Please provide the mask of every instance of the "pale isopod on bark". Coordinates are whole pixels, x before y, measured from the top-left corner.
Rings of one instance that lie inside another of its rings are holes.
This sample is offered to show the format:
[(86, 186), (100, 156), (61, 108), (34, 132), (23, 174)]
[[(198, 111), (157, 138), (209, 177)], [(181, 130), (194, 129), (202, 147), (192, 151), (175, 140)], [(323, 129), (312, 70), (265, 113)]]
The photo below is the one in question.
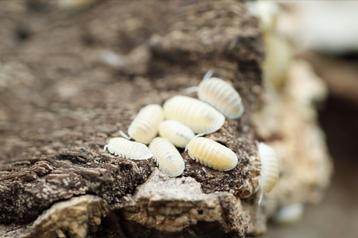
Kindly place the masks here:
[(127, 159), (136, 160), (145, 160), (150, 158), (153, 157), (153, 156), (151, 152), (147, 146), (141, 143), (128, 140), (124, 138), (118, 137), (114, 137), (116, 138), (111, 138), (105, 146), (104, 149), (110, 153)]
[(185, 168), (184, 160), (183, 159), (179, 152), (172, 143), (170, 143), (167, 139), (159, 137), (153, 139), (149, 146), (149, 148), (153, 154), (154, 158), (155, 159), (158, 166), (161, 171), (171, 177), (176, 177), (182, 174)]
[(176, 96), (166, 101), (163, 107), (165, 117), (168, 119), (176, 120), (188, 126), (196, 133), (205, 134), (214, 132), (221, 128), (225, 121), (225, 117), (219, 112), (211, 106), (199, 100), (185, 96)]
[(186, 148), (190, 157), (195, 160), (202, 164), (217, 170), (222, 171), (227, 171), (235, 168), (238, 163), (238, 159), (236, 154), (232, 150), (221, 144), (213, 140), (207, 138), (201, 137), (194, 137), (189, 143)]
[(195, 135), (193, 131), (190, 128), (183, 124), (177, 121), (173, 120), (164, 120), (159, 126), (159, 133), (161, 137), (168, 139), (171, 143), (180, 148), (184, 148)]
[(157, 135), (159, 125), (164, 118), (163, 113), (162, 106), (155, 104), (151, 104), (142, 108), (137, 115), (133, 121), (129, 126), (128, 133), (130, 137), (137, 141), (145, 144), (149, 144), (153, 138)]
[(277, 157), (276, 153), (272, 147), (264, 143), (258, 143), (258, 151), (261, 162), (261, 170), (260, 174), (259, 183), (261, 188), (265, 192), (269, 192), (273, 189), (277, 182), (279, 178), (279, 166)]
[(221, 79), (213, 77), (209, 78), (204, 78), (198, 88), (198, 97), (199, 99), (208, 103), (224, 114), (228, 118), (233, 119), (237, 119), (241, 117), (244, 111), (244, 106), (241, 98), (239, 94), (232, 85), (225, 81)]

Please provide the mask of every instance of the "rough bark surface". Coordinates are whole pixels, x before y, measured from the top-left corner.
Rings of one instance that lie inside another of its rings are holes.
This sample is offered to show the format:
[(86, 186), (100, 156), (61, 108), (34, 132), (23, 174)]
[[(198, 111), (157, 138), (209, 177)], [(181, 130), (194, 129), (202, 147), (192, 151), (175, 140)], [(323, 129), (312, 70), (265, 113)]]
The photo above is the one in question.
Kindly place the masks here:
[[(205, 237), (242, 236), (263, 232), (269, 213), (257, 206), (258, 177), (260, 167), (256, 147), (257, 133), (252, 123), (253, 115), (261, 108), (263, 91), (261, 76), (261, 65), (263, 57), (263, 45), (256, 19), (248, 14), (243, 2), (229, 0), (196, 2), (188, 1), (100, 1), (83, 11), (69, 12), (41, 0), (33, 0), (26, 2), (2, 1), (0, 10), (6, 20), (0, 34), (4, 42), (0, 48), (1, 59), (0, 64), (0, 144), (0, 224), (0, 235), (7, 237), (127, 237)], [(157, 170), (152, 160), (135, 162), (112, 156), (102, 150), (109, 137), (118, 136), (120, 130), (125, 131), (140, 107), (150, 103), (161, 103), (170, 96), (185, 93), (185, 88), (197, 85), (205, 72), (212, 68), (217, 76), (230, 80), (242, 95), (246, 111), (240, 120), (228, 120), (222, 129), (208, 136), (229, 147), (237, 153), (240, 163), (234, 170), (224, 173), (204, 167), (191, 160), (183, 153), (186, 163), (185, 173), (179, 178), (168, 178)], [(288, 197), (297, 193), (283, 191), (272, 197), (271, 213)], [(323, 179), (310, 177), (319, 189), (326, 187), (327, 173), (321, 172)], [(308, 199), (299, 197), (299, 202), (308, 202)], [(319, 173), (313, 166), (312, 176)], [(323, 163), (327, 157), (322, 156), (319, 161)], [(307, 184), (298, 183), (302, 187), (307, 188)]]

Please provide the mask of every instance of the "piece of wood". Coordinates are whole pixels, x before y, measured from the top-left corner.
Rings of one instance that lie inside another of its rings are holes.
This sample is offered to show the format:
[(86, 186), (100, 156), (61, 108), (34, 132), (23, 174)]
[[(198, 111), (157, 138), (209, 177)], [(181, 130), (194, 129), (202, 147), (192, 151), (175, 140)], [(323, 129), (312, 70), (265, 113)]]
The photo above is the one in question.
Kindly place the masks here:
[[(308, 175), (313, 179), (313, 184), (299, 183), (301, 190), (285, 193), (286, 187), (279, 189), (280, 193), (270, 199), (275, 205), (269, 205), (269, 212), (258, 206), (258, 180), (260, 165), (256, 145), (259, 135), (253, 124), (253, 117), (263, 106), (263, 84), (261, 79), (263, 54), (263, 45), (261, 35), (256, 19), (249, 15), (243, 2), (230, 0), (194, 2), (188, 1), (124, 1), (103, 1), (84, 11), (65, 18), (66, 13), (49, 6), (41, 19), (27, 12), (14, 12), (12, 21), (6, 22), (10, 28), (28, 16), (28, 27), (36, 30), (30, 38), (12, 48), (0, 49), (3, 56), (0, 67), (0, 130), (3, 134), (0, 138), (0, 211), (0, 235), (7, 237), (176, 237), (223, 237), (229, 234), (235, 237), (256, 234), (264, 232), (268, 216), (290, 196), (297, 197), (300, 191), (316, 186), (315, 192), (319, 193), (326, 185), (326, 173), (322, 174), (323, 179), (314, 180), (318, 170), (314, 166)], [(246, 111), (241, 120), (227, 120), (221, 130), (208, 136), (229, 147), (238, 155), (240, 165), (228, 172), (219, 172), (203, 166), (188, 158), (187, 154), (182, 151), (186, 167), (182, 178), (167, 178), (157, 170), (153, 161), (130, 161), (112, 156), (102, 150), (109, 137), (119, 136), (119, 130), (125, 131), (138, 110), (145, 104), (159, 103), (176, 94), (185, 94), (185, 89), (198, 84), (208, 69), (213, 69), (216, 75), (232, 82), (242, 96)], [(108, 64), (109, 60), (103, 60), (103, 51), (112, 52), (108, 55), (116, 64)], [(299, 144), (295, 136), (289, 143), (294, 146)], [(63, 213), (79, 214), (76, 222), (73, 215), (66, 217)], [(4, 34), (2, 38), (8, 43), (10, 35)], [(306, 198), (298, 197), (299, 202), (307, 202)], [(307, 156), (303, 155), (299, 159), (304, 162)], [(326, 156), (318, 159), (324, 164)]]

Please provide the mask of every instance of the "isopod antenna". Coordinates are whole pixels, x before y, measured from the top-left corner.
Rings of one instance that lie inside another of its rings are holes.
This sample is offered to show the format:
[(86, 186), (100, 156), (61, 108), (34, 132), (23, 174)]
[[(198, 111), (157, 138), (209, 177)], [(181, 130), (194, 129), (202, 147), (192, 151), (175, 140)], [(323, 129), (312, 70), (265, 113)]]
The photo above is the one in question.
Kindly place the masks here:
[(213, 74), (214, 74), (214, 70), (213, 69), (209, 69), (205, 74), (203, 77), (203, 80), (207, 80), (211, 78), (212, 78)]
[(131, 140), (131, 137), (121, 130), (119, 132), (120, 136), (126, 139)]

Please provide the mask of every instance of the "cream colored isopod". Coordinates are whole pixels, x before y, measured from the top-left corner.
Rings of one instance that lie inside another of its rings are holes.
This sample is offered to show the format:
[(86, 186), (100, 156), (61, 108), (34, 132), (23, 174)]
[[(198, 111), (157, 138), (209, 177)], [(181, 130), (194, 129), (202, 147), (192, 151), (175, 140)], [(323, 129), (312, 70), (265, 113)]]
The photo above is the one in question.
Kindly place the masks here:
[(225, 117), (219, 112), (215, 109), (209, 105), (196, 99), (185, 96), (175, 96), (166, 101), (163, 107), (165, 117), (168, 119), (176, 120), (188, 126), (196, 133), (205, 134), (212, 133), (216, 131), (221, 128), (225, 121)]
[(277, 211), (273, 217), (273, 221), (280, 224), (292, 224), (297, 222), (301, 220), (304, 212), (304, 205), (301, 203), (295, 203), (297, 204), (293, 204), (283, 207)]
[(270, 146), (264, 143), (258, 143), (258, 152), (260, 157), (261, 163), (261, 171), (260, 175), (259, 182), (261, 189), (265, 192), (270, 192), (276, 184), (278, 180), (279, 176), (279, 166), (277, 157), (275, 152), (273, 148)]
[(165, 138), (167, 139), (176, 146), (180, 148), (185, 148), (186, 146), (189, 142), (195, 135), (193, 131), (190, 128), (183, 124), (177, 121), (173, 120), (166, 120), (162, 122), (161, 123), (159, 127), (159, 132), (160, 136)]
[(145, 160), (150, 158), (154, 156), (152, 154), (151, 152), (147, 146), (141, 143), (131, 141), (124, 138), (118, 137), (116, 137), (109, 140), (107, 145), (105, 145), (104, 150), (105, 150), (112, 154), (123, 157), (124, 158), (134, 160)]
[(213, 77), (209, 78), (204, 78), (198, 87), (198, 97), (199, 99), (208, 103), (215, 107), (218, 111), (222, 112), (227, 118), (233, 119), (237, 119), (241, 117), (244, 111), (244, 106), (241, 98), (239, 94), (232, 85), (225, 81), (221, 79)]
[(171, 177), (176, 177), (182, 174), (185, 168), (184, 160), (178, 151), (173, 144), (170, 143), (167, 139), (159, 137), (157, 137), (150, 143), (149, 148), (153, 154), (157, 164), (160, 170), (164, 173)]
[(190, 157), (195, 160), (202, 164), (217, 170), (222, 171), (227, 171), (235, 168), (238, 163), (238, 159), (236, 154), (230, 149), (213, 140), (207, 138), (201, 137), (195, 137), (188, 143), (187, 150)]
[(161, 106), (156, 104), (151, 104), (142, 108), (137, 115), (129, 127), (128, 132), (129, 136), (134, 139), (134, 140), (145, 144), (149, 144), (153, 138), (157, 135), (159, 125), (164, 118), (163, 111)]

